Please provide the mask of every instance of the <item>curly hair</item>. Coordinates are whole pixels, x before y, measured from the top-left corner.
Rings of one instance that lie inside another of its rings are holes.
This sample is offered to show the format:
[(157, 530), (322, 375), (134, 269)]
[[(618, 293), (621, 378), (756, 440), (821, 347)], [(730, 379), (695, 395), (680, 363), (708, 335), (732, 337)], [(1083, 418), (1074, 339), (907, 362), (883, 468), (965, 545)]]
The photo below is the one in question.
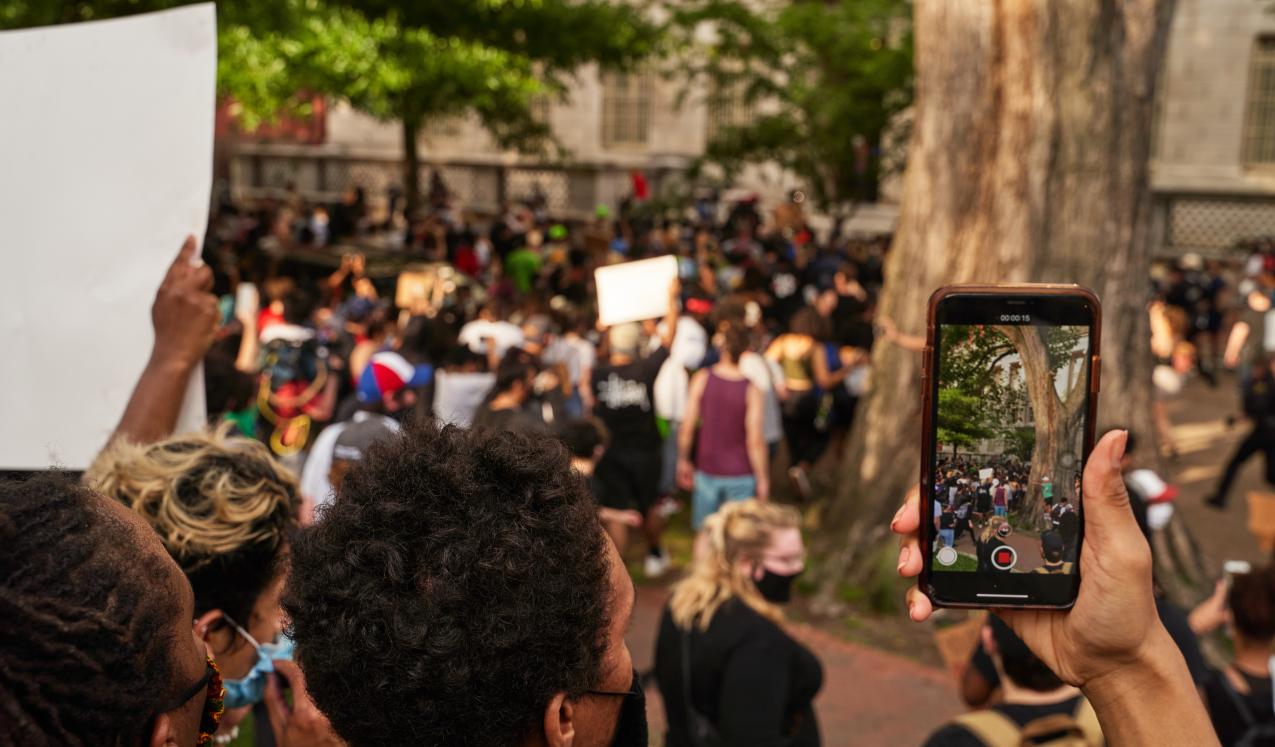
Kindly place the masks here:
[(609, 621), (607, 543), (584, 480), (571, 470), (567, 453), (557, 441), (506, 431), (470, 431), (423, 421), (372, 447), (345, 477), (337, 497), (315, 525), (302, 531), (295, 544), (283, 605), (291, 620), (297, 658), (306, 674), (311, 695), (344, 740), (355, 747), (390, 744), (509, 745), (529, 734), (556, 692), (575, 697), (597, 684)]
[(229, 423), (214, 431), (188, 433), (146, 446), (116, 441), (98, 457), (84, 477), (88, 486), (136, 511), (157, 531), (166, 548), (191, 581), (195, 595), (196, 615), (216, 608), (240, 622), (248, 620), (257, 598), (281, 572), (288, 540), (296, 527), (300, 502), (296, 478), (273, 458), (267, 448), (256, 440), (228, 436)]
[(140, 547), (138, 530), (110, 512), (103, 499), (65, 477), (47, 474), (21, 482), (0, 480), (0, 669), (0, 745), (135, 745), (146, 735), (151, 715), (178, 685), (172, 628), (181, 611), (181, 599), (170, 593), (177, 572), (168, 558)]
[(669, 604), (672, 619), (684, 631), (696, 626), (701, 630), (707, 630), (716, 611), (728, 600), (736, 598), (777, 624), (781, 624), (784, 618), (780, 609), (763, 598), (749, 574), (740, 568), (737, 561), (744, 559), (759, 562), (775, 531), (781, 529), (801, 527), (801, 516), (793, 507), (751, 499), (728, 503), (706, 520), (704, 530), (708, 538), (708, 550), (695, 560), (690, 575), (674, 587)]

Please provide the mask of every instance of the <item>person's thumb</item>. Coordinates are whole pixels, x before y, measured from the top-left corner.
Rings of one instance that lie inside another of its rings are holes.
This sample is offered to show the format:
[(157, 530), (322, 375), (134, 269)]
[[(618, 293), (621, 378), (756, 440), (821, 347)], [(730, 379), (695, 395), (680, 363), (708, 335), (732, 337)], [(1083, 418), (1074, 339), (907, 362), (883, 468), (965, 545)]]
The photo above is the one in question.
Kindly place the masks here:
[(1121, 462), (1126, 448), (1128, 431), (1119, 430), (1106, 433), (1094, 447), (1086, 464), (1083, 477), (1083, 499), (1082, 503), (1086, 540), (1102, 546), (1129, 532), (1137, 536), (1139, 532), (1130, 507), (1130, 499), (1125, 486), (1121, 469)]

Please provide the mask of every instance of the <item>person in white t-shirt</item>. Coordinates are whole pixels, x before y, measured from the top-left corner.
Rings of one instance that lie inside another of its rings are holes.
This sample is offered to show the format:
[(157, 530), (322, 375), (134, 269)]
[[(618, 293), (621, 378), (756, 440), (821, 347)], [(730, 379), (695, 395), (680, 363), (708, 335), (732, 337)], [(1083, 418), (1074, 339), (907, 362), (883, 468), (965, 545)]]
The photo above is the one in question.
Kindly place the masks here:
[(523, 329), (506, 320), (505, 305), (497, 299), (491, 299), (481, 309), (477, 319), (469, 322), (462, 327), (458, 335), (458, 343), (467, 346), (471, 351), (488, 356), (488, 369), (494, 371), (510, 348), (522, 346), (524, 339)]

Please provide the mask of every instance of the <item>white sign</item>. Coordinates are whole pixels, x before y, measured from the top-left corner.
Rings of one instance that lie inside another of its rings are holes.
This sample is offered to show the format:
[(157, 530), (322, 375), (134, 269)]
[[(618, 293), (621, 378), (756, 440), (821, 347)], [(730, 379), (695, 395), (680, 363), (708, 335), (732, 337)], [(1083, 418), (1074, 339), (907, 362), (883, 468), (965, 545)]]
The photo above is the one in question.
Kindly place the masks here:
[(608, 326), (629, 322), (660, 318), (666, 315), (669, 307), (669, 291), (671, 285), (677, 277), (678, 263), (674, 256), (662, 256), (654, 258), (601, 267), (595, 271), (595, 280), (598, 296), (599, 320), (602, 325)]
[[(215, 104), (216, 30), (214, 5), (206, 4), (121, 19), (0, 33), (0, 205), (4, 205), (0, 228), (0, 388), (0, 469), (40, 469), (53, 465), (74, 469), (86, 468), (116, 426), (152, 348), (150, 307), (160, 282), (188, 233), (202, 238), (208, 220)], [(205, 420), (202, 371), (195, 372), (178, 429), (201, 426)]]
[(992, 477), (994, 474), (994, 468), (984, 468), (979, 471), (979, 480), (985, 480)]

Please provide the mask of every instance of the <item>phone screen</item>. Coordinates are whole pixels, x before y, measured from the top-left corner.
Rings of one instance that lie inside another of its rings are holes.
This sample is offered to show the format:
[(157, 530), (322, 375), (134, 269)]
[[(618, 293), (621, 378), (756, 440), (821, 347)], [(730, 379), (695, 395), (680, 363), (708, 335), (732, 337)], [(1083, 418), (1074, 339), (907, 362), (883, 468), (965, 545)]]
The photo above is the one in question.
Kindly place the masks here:
[(928, 490), (930, 582), (940, 601), (992, 605), (1038, 604), (1059, 605), (1069, 603), (1077, 584), (1077, 564), (1082, 536), (1082, 469), (1092, 437), (1091, 413), (1094, 311), (1086, 300), (1077, 297), (1023, 298), (1008, 295), (977, 298), (949, 297), (939, 303), (933, 337), (931, 456)]

